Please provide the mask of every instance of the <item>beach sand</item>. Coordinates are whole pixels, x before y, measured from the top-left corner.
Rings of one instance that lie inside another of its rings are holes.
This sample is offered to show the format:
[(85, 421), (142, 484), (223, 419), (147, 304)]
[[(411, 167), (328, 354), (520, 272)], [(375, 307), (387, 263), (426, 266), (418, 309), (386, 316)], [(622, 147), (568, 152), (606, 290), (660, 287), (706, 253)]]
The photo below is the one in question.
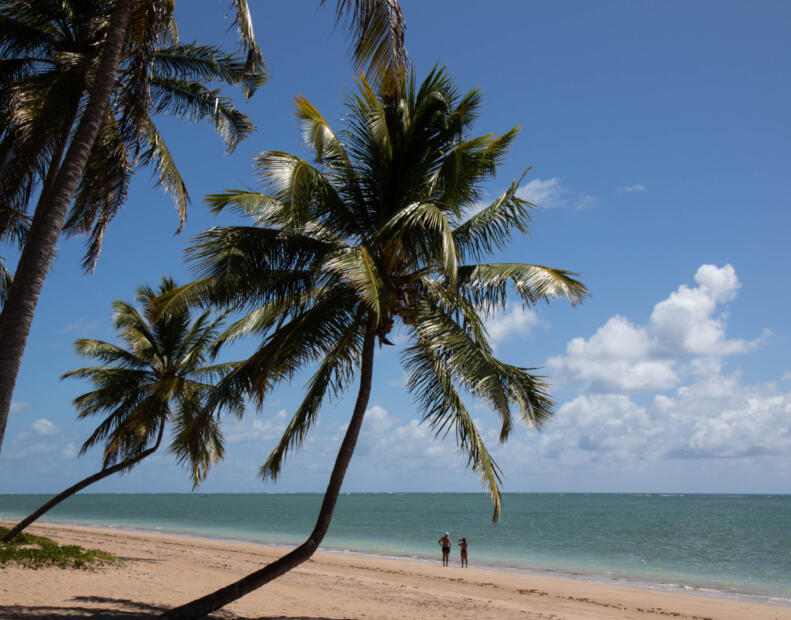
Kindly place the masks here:
[[(573, 579), (453, 566), (444, 568), (435, 563), (321, 552), (293, 571), (212, 615), (217, 618), (402, 619), (452, 618), (457, 619), (524, 619), (665, 618), (750, 620), (791, 619), (791, 608), (742, 600), (584, 581)], [(284, 550), (251, 544), (187, 537), (57, 525), (36, 525), (29, 530), (65, 543), (104, 549), (124, 559), (124, 564), (87, 571), (52, 568), (33, 570), (11, 567), (0, 569), (0, 619), (29, 618), (131, 618), (151, 615), (224, 586), (281, 555)]]

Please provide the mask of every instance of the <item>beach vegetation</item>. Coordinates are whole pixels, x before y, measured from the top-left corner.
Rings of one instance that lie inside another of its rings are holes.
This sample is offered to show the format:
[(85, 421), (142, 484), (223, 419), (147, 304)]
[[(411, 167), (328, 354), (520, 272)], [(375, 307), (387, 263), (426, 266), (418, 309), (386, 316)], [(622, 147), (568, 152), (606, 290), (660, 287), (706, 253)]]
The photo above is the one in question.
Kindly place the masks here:
[[(47, 537), (23, 533), (10, 542), (0, 542), (0, 566), (17, 565), (26, 568), (36, 569), (52, 566), (63, 568), (88, 569), (110, 564), (117, 564), (121, 561), (116, 557), (104, 551), (93, 549), (86, 549), (77, 545), (61, 545)], [(4, 535), (8, 532), (8, 528), (0, 527), (0, 535)]]
[[(63, 378), (89, 379), (95, 389), (77, 397), (74, 402), (79, 418), (104, 417), (82, 447), (81, 454), (99, 444), (103, 445), (103, 464), (99, 471), (71, 486), (51, 499), (3, 535), (1, 540), (8, 542), (48, 511), (77, 492), (117, 472), (127, 472), (160, 448), (167, 424), (173, 425), (170, 450), (189, 471), (195, 487), (205, 478), (210, 467), (224, 456), (223, 436), (215, 418), (202, 415), (204, 404), (214, 389), (214, 383), (235, 367), (233, 363), (209, 364), (211, 347), (221, 330), (223, 317), (212, 319), (209, 312), (203, 312), (193, 320), (189, 310), (184, 309), (151, 319), (128, 302), (113, 301), (115, 329), (124, 346), (93, 339), (76, 340), (75, 347), (79, 354), (96, 360), (101, 364), (68, 371)], [(152, 299), (175, 289), (176, 283), (164, 278), (158, 290), (144, 285), (138, 290), (136, 299), (144, 309)], [(244, 399), (225, 390), (223, 396), (228, 407), (239, 415), (244, 408)]]
[(395, 91), (377, 92), (363, 77), (347, 98), (347, 122), (338, 133), (306, 98), (296, 98), (296, 115), (313, 162), (283, 151), (265, 151), (254, 162), (265, 191), (229, 190), (206, 198), (215, 213), (232, 211), (250, 219), (249, 225), (215, 227), (199, 234), (187, 255), (199, 278), (154, 300), (158, 313), (180, 312), (187, 307), (233, 308), (247, 312), (219, 337), (219, 346), (250, 335), (259, 341), (255, 352), (218, 383), (203, 414), (219, 416), (225, 396), (244, 392), (261, 405), (279, 384), (290, 381), (301, 369), (314, 368), (303, 399), (259, 473), (265, 479), (278, 479), (288, 455), (303, 443), (327, 400), (338, 399), (358, 380), (357, 396), (313, 530), (304, 543), (274, 562), (232, 584), (164, 614), (172, 618), (200, 618), (289, 571), (313, 555), (327, 531), (369, 402), (376, 347), (391, 345), (392, 330), (399, 329), (404, 346), (400, 357), (419, 417), (440, 439), (450, 434), (492, 498), (495, 521), (501, 512), (500, 472), (464, 402), (467, 395), (483, 401), (497, 416), (501, 443), (511, 435), (515, 415), (530, 427), (540, 427), (554, 413), (546, 382), (532, 368), (508, 364), (496, 356), (483, 321), (505, 307), (511, 290), (527, 308), (560, 296), (577, 305), (588, 292), (573, 272), (534, 264), (484, 262), (493, 253), (506, 247), (513, 236), (528, 232), (533, 205), (519, 197), (517, 179), (492, 201), (484, 202), (485, 190), (518, 134), (518, 127), (499, 135), (469, 135), (482, 103), (478, 89), (461, 95), (444, 69), (435, 68), (421, 83), (413, 76), (400, 82)]

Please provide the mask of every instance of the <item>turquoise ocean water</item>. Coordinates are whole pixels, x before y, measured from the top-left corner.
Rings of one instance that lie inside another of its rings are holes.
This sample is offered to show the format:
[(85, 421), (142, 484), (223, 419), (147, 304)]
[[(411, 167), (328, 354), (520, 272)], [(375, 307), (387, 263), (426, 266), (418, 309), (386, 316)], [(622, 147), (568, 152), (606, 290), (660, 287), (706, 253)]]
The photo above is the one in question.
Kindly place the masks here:
[[(704, 593), (749, 596), (791, 606), (791, 495), (505, 494), (502, 522), (491, 524), (491, 501), (484, 494), (349, 494), (341, 497), (322, 549), (438, 561), (438, 540), (447, 529), (454, 541), (464, 535), (470, 543), (470, 565), (531, 572), (551, 572), (586, 579), (636, 582), (659, 587), (693, 589)], [(280, 545), (299, 544), (311, 530), (322, 497), (318, 494), (83, 494), (72, 497), (47, 515), (44, 521), (179, 533)], [(0, 495), (0, 519), (13, 520), (24, 516), (49, 497), (44, 495)], [(452, 560), (458, 560), (458, 547), (454, 546)]]

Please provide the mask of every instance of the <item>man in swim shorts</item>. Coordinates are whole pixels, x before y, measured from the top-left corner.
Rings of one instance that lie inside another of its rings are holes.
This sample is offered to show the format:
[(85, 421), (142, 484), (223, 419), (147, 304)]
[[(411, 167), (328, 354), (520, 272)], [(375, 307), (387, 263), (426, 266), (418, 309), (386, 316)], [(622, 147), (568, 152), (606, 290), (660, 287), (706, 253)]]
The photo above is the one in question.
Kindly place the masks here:
[(450, 552), (451, 546), (451, 540), (448, 532), (446, 532), (444, 536), (438, 541), (442, 549), (442, 566), (448, 566)]

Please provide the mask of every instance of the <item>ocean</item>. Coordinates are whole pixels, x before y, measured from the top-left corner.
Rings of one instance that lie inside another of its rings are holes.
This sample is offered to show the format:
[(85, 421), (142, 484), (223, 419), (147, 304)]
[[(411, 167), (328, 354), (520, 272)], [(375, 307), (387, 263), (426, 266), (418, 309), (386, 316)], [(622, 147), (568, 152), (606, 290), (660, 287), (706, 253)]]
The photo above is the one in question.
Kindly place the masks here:
[[(563, 494), (505, 494), (502, 520), (491, 524), (491, 502), (485, 494), (375, 493), (341, 495), (330, 530), (322, 545), (322, 550), (391, 556), (422, 561), (438, 561), (441, 553), (437, 541), (447, 530), (454, 541), (451, 560), (458, 563), (457, 539), (463, 536), (469, 541), (470, 566), (568, 576), (585, 579), (690, 590), (713, 595), (744, 596), (791, 606), (791, 495)], [(286, 546), (297, 545), (311, 532), (322, 494), (194, 494), (79, 494), (48, 513), (42, 521), (185, 534)], [(47, 499), (47, 495), (0, 495), (0, 519), (13, 520), (23, 517)]]

